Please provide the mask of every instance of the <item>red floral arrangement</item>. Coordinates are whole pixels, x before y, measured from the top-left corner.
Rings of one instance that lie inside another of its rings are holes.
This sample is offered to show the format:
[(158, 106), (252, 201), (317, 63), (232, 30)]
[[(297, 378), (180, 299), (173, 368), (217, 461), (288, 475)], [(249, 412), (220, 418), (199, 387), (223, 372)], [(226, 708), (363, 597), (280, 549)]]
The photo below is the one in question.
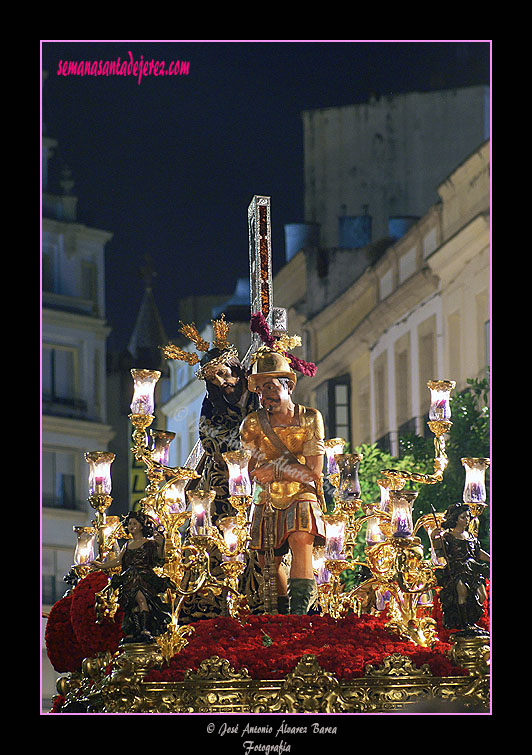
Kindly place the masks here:
[[(250, 323), (250, 328), (251, 332), (256, 333), (260, 337), (264, 344), (271, 348), (275, 347), (276, 339), (271, 333), (266, 320), (261, 311), (252, 315)], [(315, 364), (298, 358), (286, 352), (282, 353), (288, 360), (293, 369), (311, 377), (315, 376), (317, 369)]]
[(85, 655), (82, 647), (79, 643), (72, 627), (70, 614), (72, 601), (72, 592), (55, 603), (50, 612), (45, 631), (45, 643), (48, 657), (56, 672), (72, 672), (80, 670), (82, 661)]
[[(386, 611), (378, 615), (363, 614), (359, 617), (353, 614), (337, 621), (328, 616), (312, 615), (250, 615), (243, 627), (235, 619), (223, 617), (196, 622), (189, 644), (162, 669), (154, 670), (146, 677), (150, 681), (182, 681), (187, 669), (197, 670), (202, 661), (214, 655), (227, 659), (235, 670), (246, 668), (254, 679), (279, 679), (291, 672), (305, 653), (315, 655), (321, 667), (339, 678), (348, 680), (362, 677), (368, 664), (379, 666), (387, 656), (396, 653), (409, 657), (418, 668), (426, 663), (435, 677), (466, 675), (466, 670), (453, 665), (447, 656), (450, 649), (449, 639), (455, 630), (443, 630), (441, 606), (436, 589), (432, 615), (436, 622), (440, 641), (433, 649), (419, 647), (412, 642), (400, 640), (385, 629)], [(56, 672), (80, 671), (82, 659), (104, 651), (116, 652), (121, 638), (122, 611), (118, 610), (113, 620), (96, 623), (95, 594), (105, 586), (108, 577), (101, 572), (93, 572), (77, 584), (72, 593), (58, 601), (52, 608), (46, 627), (45, 638), (48, 656)], [(488, 599), (485, 603), (483, 616), (478, 624), (489, 631), (489, 583), (487, 585)]]
[(182, 681), (187, 669), (197, 670), (203, 660), (215, 655), (227, 659), (235, 670), (246, 668), (253, 679), (280, 679), (292, 671), (304, 654), (314, 654), (323, 669), (345, 680), (361, 678), (368, 663), (379, 667), (387, 656), (396, 652), (409, 657), (417, 667), (427, 663), (434, 676), (466, 675), (467, 671), (452, 664), (446, 654), (451, 646), (440, 642), (435, 649), (420, 648), (410, 641), (403, 641), (391, 635), (384, 627), (385, 617), (366, 614), (359, 617), (353, 614), (337, 621), (328, 616), (312, 615), (266, 615), (249, 617), (243, 627), (235, 619), (222, 617), (194, 623), (195, 631), (188, 645), (177, 655), (173, 657), (165, 668), (151, 671), (147, 677), (148, 681)]
[(123, 612), (118, 609), (113, 620), (105, 620), (100, 624), (96, 623), (95, 596), (107, 583), (107, 575), (98, 571), (91, 573), (77, 584), (73, 591), (55, 603), (50, 612), (45, 631), (45, 642), (48, 656), (55, 671), (62, 672), (80, 671), (83, 658), (92, 657), (104, 651), (116, 652), (122, 633), (121, 627)]
[(120, 640), (123, 636), (121, 626), (124, 612), (118, 608), (113, 620), (104, 619), (101, 623), (96, 623), (95, 594), (104, 588), (108, 581), (107, 575), (99, 570), (91, 573), (77, 584), (72, 593), (72, 602), (70, 611), (72, 627), (78, 642), (81, 646), (85, 657), (93, 657), (99, 653), (107, 651), (113, 653), (117, 651)]

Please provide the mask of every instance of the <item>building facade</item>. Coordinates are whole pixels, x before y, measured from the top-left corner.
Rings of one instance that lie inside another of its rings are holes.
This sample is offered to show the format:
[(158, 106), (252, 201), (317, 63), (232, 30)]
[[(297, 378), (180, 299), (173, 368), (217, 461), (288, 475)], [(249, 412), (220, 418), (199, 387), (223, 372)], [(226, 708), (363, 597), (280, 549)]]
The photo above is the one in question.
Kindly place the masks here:
[[(73, 526), (89, 526), (94, 515), (87, 501), (88, 465), (84, 458), (85, 451), (106, 450), (114, 432), (107, 420), (106, 363), (106, 341), (110, 331), (105, 319), (104, 278), (105, 246), (112, 237), (112, 233), (88, 227), (77, 220), (76, 198), (72, 193), (73, 184), (68, 172), (64, 172), (59, 194), (50, 193), (47, 181), (49, 161), (58, 142), (45, 136), (43, 140), (42, 247), (42, 421), (41, 433), (42, 452), (42, 504), (41, 527), (42, 557), (42, 607), (45, 615), (68, 588), (63, 579), (72, 566), (75, 543)], [(55, 693), (55, 674), (48, 661), (43, 642), (43, 699), (50, 699)]]
[(373, 98), (367, 103), (337, 108), (314, 109), (303, 113), (305, 192), (305, 222), (320, 229), (318, 243), (324, 248), (352, 247), (360, 236), (368, 236), (372, 240), (395, 235), (397, 227), (403, 227), (426, 213), (438, 199), (436, 189), (462, 159), (489, 138), (490, 90), (486, 85), (420, 93), (416, 92)]
[[(303, 403), (307, 401), (323, 411), (328, 437), (342, 436), (354, 446), (374, 441), (397, 456), (399, 435), (412, 431), (424, 435), (430, 395), (425, 383), (431, 379), (454, 379), (459, 391), (467, 386), (467, 379), (485, 376), (489, 363), (490, 290), (490, 142), (485, 142), (463, 161), (436, 187), (439, 200), (397, 241), (381, 248), (372, 260), (372, 245), (347, 253), (306, 247), (295, 254), (274, 279), (275, 303), (288, 309), (289, 332), (304, 332), (304, 357), (318, 363), (317, 376), (298, 380), (295, 397)], [(363, 271), (347, 289), (342, 284), (342, 269), (356, 263), (361, 254), (367, 260)]]

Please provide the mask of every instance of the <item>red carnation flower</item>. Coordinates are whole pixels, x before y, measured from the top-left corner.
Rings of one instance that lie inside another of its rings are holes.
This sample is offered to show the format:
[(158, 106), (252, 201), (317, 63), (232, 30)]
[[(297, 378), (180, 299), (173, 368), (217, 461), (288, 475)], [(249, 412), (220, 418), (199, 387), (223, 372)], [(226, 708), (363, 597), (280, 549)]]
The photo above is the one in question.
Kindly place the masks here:
[(50, 612), (45, 631), (45, 643), (48, 657), (55, 671), (60, 672), (73, 672), (81, 670), (81, 664), (85, 656), (83, 649), (77, 639), (72, 627), (70, 615), (72, 599), (71, 593), (55, 603)]
[(113, 620), (105, 620), (101, 623), (96, 623), (95, 594), (104, 588), (108, 580), (107, 576), (102, 571), (96, 571), (91, 573), (77, 584), (72, 593), (72, 602), (70, 612), (71, 624), (77, 640), (83, 650), (85, 657), (93, 657), (99, 653), (107, 651), (115, 653), (122, 635), (121, 625), (124, 612), (118, 609)]

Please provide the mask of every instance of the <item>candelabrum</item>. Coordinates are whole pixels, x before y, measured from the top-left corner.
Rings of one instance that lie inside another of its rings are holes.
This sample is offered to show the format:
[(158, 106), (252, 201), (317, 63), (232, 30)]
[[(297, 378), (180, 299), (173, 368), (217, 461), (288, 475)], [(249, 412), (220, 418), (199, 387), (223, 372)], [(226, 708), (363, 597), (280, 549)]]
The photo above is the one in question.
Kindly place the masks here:
[[(167, 660), (184, 647), (193, 628), (179, 625), (180, 612), (185, 600), (196, 593), (211, 591), (216, 594), (226, 593), (228, 613), (241, 621), (247, 610), (247, 598), (239, 593), (238, 584), (244, 569), (249, 536), (248, 512), (252, 501), (252, 487), (247, 468), (251, 454), (240, 449), (223, 455), (229, 470), (229, 500), (236, 514), (213, 525), (211, 508), (216, 494), (214, 490), (186, 489), (200, 476), (194, 469), (168, 467), (169, 449), (174, 433), (150, 428), (154, 418), (154, 389), (161, 372), (135, 369), (131, 371), (134, 382), (134, 393), (129, 417), (133, 427), (133, 445), (131, 450), (136, 460), (144, 463), (148, 482), (144, 496), (137, 505), (165, 535), (164, 565), (154, 568), (157, 573), (170, 579), (174, 589), (168, 588), (163, 599), (171, 605), (171, 619), (166, 632), (156, 638), (157, 646)], [(89, 465), (89, 501), (98, 514), (93, 528), (78, 527), (74, 569), (78, 579), (91, 570), (97, 538), (100, 559), (105, 561), (109, 555), (117, 555), (118, 539), (128, 537), (118, 517), (107, 517), (105, 512), (112, 502), (110, 468), (114, 455), (107, 452), (91, 452), (85, 455)], [(112, 590), (109, 582), (96, 596), (96, 608), (99, 621), (114, 616), (118, 607), (118, 590)], [(211, 572), (210, 552), (214, 545), (220, 553), (223, 579), (215, 578)]]
[[(378, 481), (382, 497), (378, 503), (366, 504), (360, 500), (360, 488), (358, 484), (358, 467), (363, 458), (354, 454), (342, 454), (344, 440), (336, 438), (326, 442), (328, 479), (335, 489), (333, 513), (324, 516), (326, 523), (326, 545), (323, 552), (315, 552), (315, 570), (321, 610), (337, 619), (349, 612), (360, 613), (361, 602), (366, 610), (381, 610), (388, 604), (388, 628), (422, 646), (431, 646), (437, 641), (435, 621), (423, 609), (431, 604), (431, 590), (436, 586), (436, 570), (445, 567), (445, 561), (437, 556), (432, 547), (430, 561), (425, 561), (422, 540), (416, 535), (423, 527), (430, 538), (432, 530), (441, 526), (444, 514), (433, 511), (413, 522), (412, 509), (418, 492), (404, 489), (407, 482), (422, 484), (434, 484), (441, 482), (448, 462), (444, 436), (451, 429), (450, 393), (455, 386), (454, 381), (434, 380), (427, 383), (431, 396), (428, 426), (435, 436), (434, 473), (427, 474), (391, 469), (382, 470), (383, 478)], [(461, 460), (467, 472), (463, 498), (470, 506), (472, 518), (470, 530), (475, 537), (478, 530), (478, 519), (486, 505), (484, 475), (490, 459), (466, 458)], [(372, 574), (355, 588), (344, 592), (340, 577), (342, 570), (365, 566)], [(364, 524), (366, 528), (365, 562), (350, 558), (351, 548)]]
[(333, 513), (324, 514), (326, 528), (326, 543), (324, 551), (320, 553), (314, 564), (318, 593), (318, 603), (323, 613), (330, 615), (337, 620), (351, 612), (360, 614), (361, 608), (360, 600), (354, 596), (353, 591), (344, 592), (340, 576), (343, 571), (356, 567), (357, 562), (348, 555), (355, 543), (361, 524), (356, 520), (355, 516), (362, 502), (360, 497), (361, 493), (358, 477), (358, 469), (363, 455), (340, 453), (346, 443), (342, 439), (336, 438), (325, 442), (327, 461), (327, 468), (329, 480), (336, 490)]

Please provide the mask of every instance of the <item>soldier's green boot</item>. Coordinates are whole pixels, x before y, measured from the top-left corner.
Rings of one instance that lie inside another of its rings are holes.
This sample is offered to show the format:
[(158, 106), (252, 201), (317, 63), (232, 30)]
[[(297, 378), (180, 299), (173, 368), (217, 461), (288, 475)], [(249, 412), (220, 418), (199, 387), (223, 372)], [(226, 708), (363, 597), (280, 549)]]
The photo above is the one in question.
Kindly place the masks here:
[(315, 579), (293, 578), (288, 579), (288, 596), (290, 603), (290, 614), (302, 615), (307, 614), (314, 593), (315, 583)]

